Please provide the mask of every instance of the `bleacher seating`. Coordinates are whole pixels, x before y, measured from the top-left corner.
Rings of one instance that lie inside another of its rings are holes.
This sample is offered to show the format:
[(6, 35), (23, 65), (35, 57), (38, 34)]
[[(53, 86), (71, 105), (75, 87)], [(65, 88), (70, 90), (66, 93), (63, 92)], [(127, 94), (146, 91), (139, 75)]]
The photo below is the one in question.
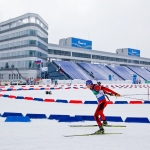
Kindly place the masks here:
[(79, 62), (77, 63), (69, 61), (59, 61), (53, 60), (48, 66), (48, 78), (55, 79), (63, 80), (66, 79), (70, 79), (93, 80), (95, 79), (100, 80), (108, 80), (108, 76), (110, 75), (114, 76), (112, 78), (112, 80), (131, 80), (133, 79), (133, 75), (135, 74), (137, 75), (137, 79), (141, 79), (142, 83), (145, 80), (150, 80), (150, 68), (146, 68), (127, 66), (111, 65), (93, 64), (88, 63), (84, 62)]
[(48, 78), (53, 79), (65, 80), (70, 79), (65, 75), (63, 75), (65, 74), (58, 70), (58, 69), (51, 61), (48, 65)]
[[(95, 78), (97, 78), (99, 80), (108, 80), (108, 75), (113, 75), (114, 73), (103, 65), (99, 64), (93, 64), (82, 62), (77, 63), (84, 69), (88, 72), (91, 73), (92, 72)], [(117, 75), (116, 74), (114, 75), (116, 79), (121, 80), (121, 78)]]
[(98, 70), (94, 69), (91, 64), (82, 62), (78, 63), (80, 66), (88, 72), (91, 73), (92, 72), (95, 78), (99, 80), (107, 80), (107, 77), (105, 77), (98, 72)]
[(132, 80), (133, 76), (132, 78), (133, 74), (136, 74), (128, 68), (124, 66), (115, 66), (107, 65), (108, 68), (117, 74), (124, 80)]
[[(103, 76), (108, 77), (108, 75), (113, 75), (113, 80), (122, 80), (122, 78), (120, 78), (117, 74), (113, 72), (105, 66), (101, 64), (91, 64), (94, 65), (100, 72), (100, 74), (101, 72)], [(108, 81), (108, 78), (107, 79)]]
[(52, 61), (59, 67), (67, 74), (68, 74), (68, 76), (72, 79), (80, 79), (85, 80), (92, 79), (90, 80), (94, 79), (89, 75), (75, 63), (70, 61), (54, 61), (56, 60)]
[(150, 80), (150, 72), (148, 71), (144, 68), (138, 67), (128, 66), (129, 70), (130, 69), (137, 74), (142, 78), (146, 80)]

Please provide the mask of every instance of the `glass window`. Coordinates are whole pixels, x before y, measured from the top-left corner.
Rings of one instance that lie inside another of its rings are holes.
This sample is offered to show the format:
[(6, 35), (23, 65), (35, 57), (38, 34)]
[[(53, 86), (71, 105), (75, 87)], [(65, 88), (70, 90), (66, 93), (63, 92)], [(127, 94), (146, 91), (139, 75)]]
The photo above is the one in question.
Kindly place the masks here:
[(33, 35), (37, 35), (36, 32), (36, 30), (29, 30), (29, 34), (35, 36)]
[(24, 35), (23, 34), (23, 31), (20, 31), (20, 36)]
[(10, 24), (10, 28), (12, 28), (16, 26), (15, 22), (14, 22)]
[(41, 22), (40, 26), (43, 28), (43, 23)]
[(72, 56), (75, 57), (87, 58), (91, 58), (91, 55), (90, 54), (80, 53), (72, 52)]
[(30, 17), (30, 21), (31, 23), (35, 23), (35, 17)]
[(2, 26), (2, 30), (4, 30), (9, 29), (9, 25), (4, 25), (6, 26)]
[(9, 38), (12, 38), (12, 34), (9, 34)]
[(28, 23), (28, 18), (24, 18), (22, 21), (23, 25), (24, 24)]
[(18, 20), (17, 22), (16, 20), (16, 26), (18, 26), (22, 24), (22, 20)]
[(15, 52), (12, 52), (12, 56), (15, 56)]
[(20, 68), (21, 68), (21, 61), (17, 61), (17, 66), (15, 67)]
[(40, 23), (39, 19), (35, 20), (37, 21), (37, 24), (41, 24)]
[(12, 53), (6, 53), (6, 57), (10, 57), (10, 54)]
[(29, 40), (29, 45), (36, 45), (36, 40)]
[(5, 64), (5, 68), (9, 68), (8, 63), (7, 61)]
[(30, 59), (28, 63), (30, 69), (32, 66), (32, 61)]
[(25, 67), (25, 61), (21, 61), (21, 63), (20, 67), (23, 68)]

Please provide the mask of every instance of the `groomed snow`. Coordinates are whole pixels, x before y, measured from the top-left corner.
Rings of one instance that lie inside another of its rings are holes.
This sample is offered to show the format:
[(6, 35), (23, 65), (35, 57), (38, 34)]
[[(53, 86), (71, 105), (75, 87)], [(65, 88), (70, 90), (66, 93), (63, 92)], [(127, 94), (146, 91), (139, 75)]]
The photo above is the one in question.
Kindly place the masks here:
[[(62, 136), (65, 135), (75, 134), (90, 133), (94, 132), (98, 129), (97, 127), (85, 128), (72, 128), (67, 125), (74, 124), (95, 124), (95, 121), (90, 121), (74, 123), (58, 123), (58, 121), (45, 119), (32, 119), (30, 123), (7, 123), (3, 121), (7, 118), (0, 117), (0, 150), (62, 150), (100, 150), (142, 150), (148, 150), (150, 146), (150, 124), (142, 123), (119, 123), (109, 122), (109, 124), (117, 124), (126, 125), (126, 128), (113, 128), (105, 127), (105, 132), (121, 132), (124, 134), (118, 135), (103, 135), (84, 137), (72, 137), (68, 138)], [(12, 99), (0, 97), (0, 113), (3, 114), (3, 112), (22, 112), (24, 116), (28, 113), (43, 113), (47, 115), (48, 118), (50, 114), (65, 114), (73, 116), (76, 115), (93, 115), (97, 105), (74, 104), (56, 103), (49, 103), (43, 102)], [(32, 91), (15, 91), (1, 92), (1, 94), (9, 94), (19, 96), (27, 96), (43, 98), (63, 99), (70, 100), (83, 100), (83, 102), (86, 100), (96, 100), (94, 96), (89, 90), (85, 89), (70, 89), (68, 90), (62, 89), (58, 90), (52, 90), (52, 95), (46, 95), (45, 90), (39, 91), (40, 90)], [(106, 107), (105, 112), (105, 116), (121, 116), (124, 121), (126, 117), (146, 117), (150, 120), (150, 104), (111, 104)], [(147, 94), (147, 88), (114, 88), (113, 90), (121, 94)], [(129, 97), (139, 98), (147, 100), (149, 96), (145, 95), (140, 96), (138, 95), (134, 95)], [(132, 100), (121, 97), (117, 99), (110, 97), (110, 99), (114, 101), (119, 100)]]

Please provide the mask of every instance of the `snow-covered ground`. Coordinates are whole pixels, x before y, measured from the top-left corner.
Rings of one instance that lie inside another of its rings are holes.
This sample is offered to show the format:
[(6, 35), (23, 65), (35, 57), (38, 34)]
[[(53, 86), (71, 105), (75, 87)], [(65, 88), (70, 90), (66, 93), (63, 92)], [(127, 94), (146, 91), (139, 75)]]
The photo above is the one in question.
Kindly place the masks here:
[[(0, 117), (0, 150), (49, 150), (47, 149), (56, 150), (77, 150), (75, 149), (83, 150), (81, 149), (92, 150), (90, 149), (97, 150), (101, 149), (104, 150), (128, 150), (126, 149), (135, 150), (148, 150), (150, 146), (150, 123), (121, 123), (109, 122), (109, 124), (117, 124), (126, 125), (126, 128), (115, 128), (105, 127), (105, 132), (119, 132), (124, 133), (119, 135), (103, 135), (84, 137), (72, 137), (68, 138), (62, 136), (65, 135), (75, 134), (90, 133), (94, 132), (98, 129), (97, 127), (83, 128), (72, 128), (67, 125), (74, 124), (95, 124), (95, 121), (89, 121), (73, 123), (60, 123), (56, 120), (40, 119), (31, 119), (31, 123), (8, 123), (4, 122), (6, 118)], [(8, 98), (0, 97), (0, 113), (2, 114), (5, 112), (21, 112), (24, 116), (28, 113), (43, 113), (47, 115), (48, 118), (50, 114), (64, 114), (73, 116), (76, 115), (93, 115), (97, 105), (89, 104), (82, 104), (56, 103), (23, 100), (13, 99)], [(83, 102), (86, 100), (96, 100), (95, 96), (87, 89), (67, 89), (52, 90), (52, 95), (46, 95), (44, 90), (39, 90), (31, 91), (27, 90), (19, 91), (12, 91), (0, 92), (0, 94), (7, 94), (19, 96), (27, 96), (41, 98), (65, 99), (69, 101), (72, 100), (82, 100)], [(146, 117), (150, 120), (150, 104), (108, 104), (105, 110), (105, 116), (121, 116), (124, 121), (126, 117)], [(147, 94), (148, 92), (147, 88), (121, 88), (115, 87), (117, 88), (110, 88), (122, 95), (129, 94), (136, 94), (127, 97), (133, 97), (133, 99), (121, 97), (116, 99), (115, 97), (110, 97), (111, 101), (124, 100), (128, 101), (132, 100), (136, 100), (135, 98), (143, 99), (148, 101), (148, 95), (137, 95), (140, 94)]]

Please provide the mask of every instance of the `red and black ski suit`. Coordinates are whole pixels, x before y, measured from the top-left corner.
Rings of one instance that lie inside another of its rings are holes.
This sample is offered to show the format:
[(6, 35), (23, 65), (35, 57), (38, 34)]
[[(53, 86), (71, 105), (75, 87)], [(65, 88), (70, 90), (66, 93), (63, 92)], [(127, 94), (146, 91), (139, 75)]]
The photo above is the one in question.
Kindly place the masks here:
[(98, 84), (93, 84), (93, 86), (89, 89), (92, 90), (93, 94), (97, 97), (98, 102), (98, 106), (97, 107), (94, 115), (94, 119), (95, 119), (98, 125), (98, 126), (102, 126), (101, 119), (100, 121), (99, 115), (103, 121), (106, 120), (105, 116), (103, 112), (105, 107), (106, 107), (107, 103), (106, 99), (104, 94), (114, 95), (118, 94), (117, 93), (110, 89), (103, 86), (97, 85)]

